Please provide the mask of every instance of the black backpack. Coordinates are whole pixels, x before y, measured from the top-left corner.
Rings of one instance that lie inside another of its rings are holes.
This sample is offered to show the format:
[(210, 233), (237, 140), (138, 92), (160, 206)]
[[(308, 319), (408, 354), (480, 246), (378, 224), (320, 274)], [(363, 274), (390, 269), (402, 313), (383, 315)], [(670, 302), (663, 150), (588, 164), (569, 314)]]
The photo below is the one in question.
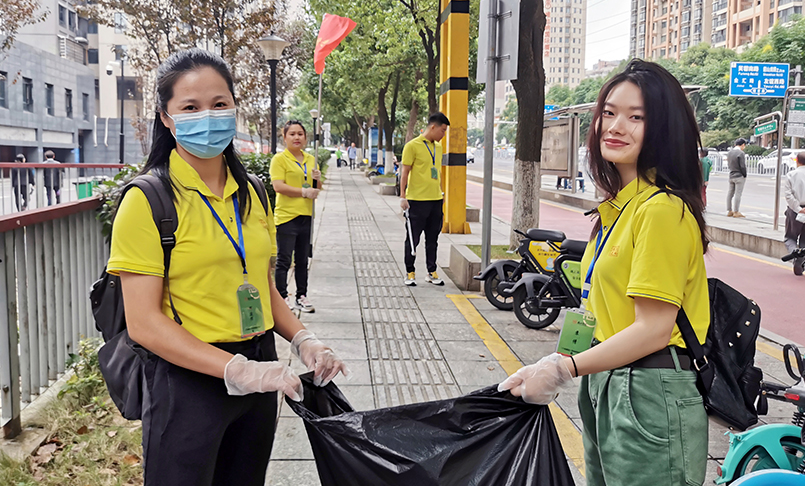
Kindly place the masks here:
[[(109, 274), (105, 267), (100, 278), (93, 284), (90, 294), (91, 307), (95, 321), (96, 328), (102, 335), (105, 343), (98, 352), (99, 364), (108, 390), (112, 399), (124, 418), (131, 420), (141, 419), (145, 381), (145, 366), (153, 354), (130, 339), (126, 326), (122, 292), (119, 277)], [(164, 280), (168, 290), (173, 319), (181, 326), (182, 322), (173, 304), (168, 280), (171, 252), (176, 243), (175, 232), (178, 226), (178, 219), (176, 209), (166, 189), (158, 178), (152, 175), (140, 175), (131, 181), (123, 190), (119, 198), (118, 203), (133, 186), (141, 189), (150, 204), (154, 221), (159, 232), (164, 256)], [(267, 214), (270, 214), (266, 189), (262, 181), (253, 174), (248, 174), (249, 180), (254, 187)]]
[(698, 374), (698, 387), (703, 396), (705, 407), (708, 413), (724, 421), (732, 428), (744, 430), (758, 422), (758, 414), (766, 414), (767, 405), (764, 400), (759, 400), (762, 371), (754, 365), (757, 338), (759, 333), (761, 313), (757, 304), (718, 279), (711, 277), (708, 281), (711, 319), (704, 347), (699, 343), (688, 318), (683, 309), (678, 312), (677, 324), (693, 360), (694, 367)]

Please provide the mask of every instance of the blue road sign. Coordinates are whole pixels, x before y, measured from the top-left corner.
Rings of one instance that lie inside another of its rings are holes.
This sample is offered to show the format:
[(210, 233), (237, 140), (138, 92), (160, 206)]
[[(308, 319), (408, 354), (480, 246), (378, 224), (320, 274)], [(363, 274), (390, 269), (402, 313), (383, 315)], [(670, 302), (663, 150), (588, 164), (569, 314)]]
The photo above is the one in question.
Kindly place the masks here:
[(739, 97), (775, 97), (784, 98), (789, 82), (789, 64), (777, 63), (751, 63), (731, 62), (729, 95)]
[[(561, 106), (557, 105), (546, 104), (545, 106), (544, 104), (544, 113), (548, 113), (552, 111), (558, 110)], [(555, 118), (551, 118), (551, 120), (556, 120), (559, 118), (557, 117), (553, 117)]]

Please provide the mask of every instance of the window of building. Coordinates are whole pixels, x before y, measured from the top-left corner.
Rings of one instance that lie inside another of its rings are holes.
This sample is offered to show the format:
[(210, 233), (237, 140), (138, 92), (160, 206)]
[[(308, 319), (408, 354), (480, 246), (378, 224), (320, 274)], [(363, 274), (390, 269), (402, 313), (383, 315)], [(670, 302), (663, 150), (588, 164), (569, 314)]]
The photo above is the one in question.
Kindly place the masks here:
[(74, 31), (76, 30), (77, 26), (76, 12), (70, 11), (68, 15), (68, 24), (69, 30)]
[(88, 26), (88, 33), (91, 34), (97, 34), (98, 32), (98, 24), (93, 21), (89, 21)]
[(118, 12), (114, 14), (115, 33), (120, 34), (125, 33), (127, 26), (127, 21), (125, 15), (122, 13)]
[(62, 27), (66, 27), (67, 23), (67, 10), (65, 6), (59, 5), (59, 23)]
[(46, 82), (45, 86), (46, 90), (45, 91), (46, 97), (45, 102), (46, 100), (46, 113), (51, 116), (55, 115), (54, 114), (54, 88), (52, 84), (47, 84)]
[(8, 84), (7, 73), (0, 71), (0, 107), (4, 108), (8, 108), (8, 101), (7, 88)]
[(88, 49), (87, 53), (88, 61), (89, 64), (98, 64), (99, 60), (98, 59), (98, 49)]
[(23, 109), (29, 112), (33, 112), (34, 107), (33, 92), (33, 81), (29, 78), (23, 78)]
[(769, 16), (769, 25), (770, 27), (774, 25), (774, 13), (771, 13)]
[(73, 98), (71, 89), (65, 89), (65, 109), (67, 118), (73, 118)]
[(665, 57), (666, 53), (666, 49), (665, 48), (661, 48), (660, 51), (660, 55), (661, 57)]
[(114, 49), (115, 55), (115, 60), (120, 62), (121, 58), (125, 58), (127, 53), (127, 46), (123, 45), (115, 45)]
[(89, 95), (85, 93), (82, 94), (82, 98), (83, 106), (82, 105), (83, 112), (83, 118), (85, 121), (89, 121)]
[(99, 80), (97, 79), (95, 79), (95, 98), (97, 102), (100, 98), (100, 93)]

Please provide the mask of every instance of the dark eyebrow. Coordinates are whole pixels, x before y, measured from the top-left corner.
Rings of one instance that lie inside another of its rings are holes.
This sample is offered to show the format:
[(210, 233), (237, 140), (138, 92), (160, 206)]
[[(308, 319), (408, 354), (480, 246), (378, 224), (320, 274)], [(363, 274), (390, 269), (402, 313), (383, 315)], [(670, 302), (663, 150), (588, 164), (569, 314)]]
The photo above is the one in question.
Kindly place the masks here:
[[(195, 99), (191, 98), (187, 98), (180, 101), (179, 104), (195, 104), (199, 102)], [(224, 95), (218, 95), (213, 98), (213, 101), (226, 100), (227, 97)]]
[[(642, 111), (645, 109), (641, 106), (631, 106), (630, 108), (629, 106), (629, 110), (636, 111)], [(605, 102), (604, 108), (615, 108), (617, 107), (613, 104), (609, 102)]]

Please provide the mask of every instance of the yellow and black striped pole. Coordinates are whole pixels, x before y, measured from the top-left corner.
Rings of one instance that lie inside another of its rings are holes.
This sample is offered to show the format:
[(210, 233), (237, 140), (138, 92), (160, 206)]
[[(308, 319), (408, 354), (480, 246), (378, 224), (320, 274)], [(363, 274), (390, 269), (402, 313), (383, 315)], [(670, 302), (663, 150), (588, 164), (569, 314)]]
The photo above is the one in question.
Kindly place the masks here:
[(444, 221), (442, 231), (446, 233), (469, 234), (471, 229), (466, 221), (466, 162), (468, 95), (469, 33), (470, 21), (469, 12), (470, 4), (469, 0), (440, 0), (440, 21), (441, 25), (440, 44), (440, 109), (448, 118), (451, 124), (445, 138), (442, 142), (444, 149), (442, 165), (442, 179), (444, 183)]

